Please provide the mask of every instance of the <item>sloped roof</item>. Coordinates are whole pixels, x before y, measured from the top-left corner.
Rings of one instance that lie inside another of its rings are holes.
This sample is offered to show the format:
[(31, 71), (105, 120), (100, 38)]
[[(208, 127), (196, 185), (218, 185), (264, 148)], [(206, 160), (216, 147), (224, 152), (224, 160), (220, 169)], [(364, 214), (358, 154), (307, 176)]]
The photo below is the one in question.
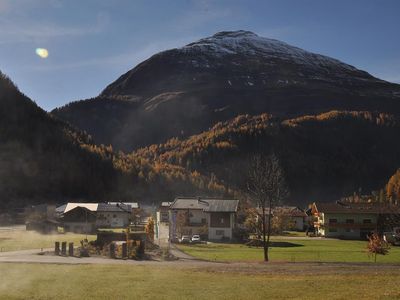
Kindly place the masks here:
[(87, 209), (92, 212), (98, 212), (96, 211), (107, 212), (120, 212), (122, 211), (131, 212), (132, 208), (130, 205), (123, 204), (119, 203), (115, 204), (105, 203), (68, 203), (65, 205), (63, 205), (57, 208), (57, 212), (62, 213), (66, 213), (71, 210), (76, 208), (77, 207), (82, 207)]
[(344, 203), (339, 201), (335, 203), (313, 203), (313, 212), (330, 213), (342, 213), (365, 214), (394, 214), (392, 213), (399, 214), (400, 212), (400, 206), (393, 206), (375, 203)]
[(276, 207), (273, 209), (273, 213), (279, 213), (283, 215), (294, 217), (305, 217), (307, 216), (305, 212), (301, 209), (299, 207), (291, 206), (279, 206), (281, 207)]
[(236, 212), (239, 204), (239, 200), (227, 199), (222, 199), (200, 198), (191, 198), (176, 198), (174, 202), (170, 206), (171, 209), (189, 209), (202, 210), (205, 212)]
[(56, 208), (56, 212), (59, 213), (64, 213), (65, 210), (67, 206), (67, 204), (62, 204), (64, 205), (61, 205)]
[(140, 207), (138, 202), (108, 202), (108, 204), (116, 205), (119, 204), (130, 205), (132, 209), (135, 209)]
[(103, 203), (99, 203), (97, 209), (98, 212), (125, 212), (130, 213), (132, 209), (132, 208), (130, 205), (120, 204), (119, 203), (114, 205), (114, 204)]
[(98, 203), (67, 203), (67, 204), (63, 213), (65, 213), (77, 207), (83, 207), (89, 210), (94, 212), (97, 211), (98, 205)]
[[(272, 209), (272, 214), (280, 214), (284, 216), (297, 217), (306, 217), (307, 215), (303, 210), (298, 207), (294, 206), (277, 206)], [(261, 208), (257, 208), (257, 212), (260, 214), (262, 213), (262, 209)], [(269, 208), (266, 208), (265, 211), (266, 214), (270, 213), (269, 212)]]

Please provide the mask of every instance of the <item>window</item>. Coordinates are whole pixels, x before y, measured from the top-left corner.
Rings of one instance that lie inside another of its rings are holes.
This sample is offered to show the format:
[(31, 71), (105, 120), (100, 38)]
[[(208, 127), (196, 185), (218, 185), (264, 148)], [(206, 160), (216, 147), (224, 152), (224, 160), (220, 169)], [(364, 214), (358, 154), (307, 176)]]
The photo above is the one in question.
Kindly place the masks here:
[(364, 219), (363, 222), (363, 224), (371, 224), (372, 223), (371, 219)]
[(337, 219), (329, 219), (329, 223), (337, 223)]
[(354, 224), (354, 219), (346, 219), (346, 223), (349, 224)]
[(113, 218), (116, 218), (117, 217), (116, 214), (113, 214)]
[(202, 218), (201, 221), (202, 224), (206, 224), (206, 218)]
[(224, 224), (224, 219), (222, 217), (220, 220), (221, 225), (222, 224)]
[(219, 236), (223, 236), (224, 234), (224, 230), (216, 230), (216, 235)]
[(333, 233), (336, 232), (337, 232), (337, 228), (329, 228), (329, 232)]

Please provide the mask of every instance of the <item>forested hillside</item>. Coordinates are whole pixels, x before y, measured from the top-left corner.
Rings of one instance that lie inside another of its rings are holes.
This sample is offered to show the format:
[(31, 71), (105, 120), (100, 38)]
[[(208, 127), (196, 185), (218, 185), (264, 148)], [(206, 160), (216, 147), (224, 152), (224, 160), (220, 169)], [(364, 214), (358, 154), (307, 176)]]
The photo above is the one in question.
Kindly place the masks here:
[(175, 138), (164, 144), (146, 147), (131, 154), (135, 159), (144, 158), (162, 164), (167, 163), (181, 166), (221, 180), (228, 186), (245, 190), (248, 159), (255, 153), (275, 151), (283, 165), (291, 192), (290, 203), (301, 203), (334, 200), (362, 189), (366, 192), (383, 187), (400, 164), (398, 152), (400, 148), (400, 140), (394, 138), (400, 130), (400, 124), (397, 118), (388, 114), (365, 112), (333, 111), (323, 114), (306, 116), (293, 119), (282, 120), (267, 114), (257, 116), (241, 115), (230, 121), (217, 124), (207, 132), (182, 140)]
[(162, 199), (171, 199), (177, 194), (206, 193), (210, 190), (212, 194), (224, 193), (224, 189), (217, 185), (208, 185), (208, 179), (204, 177), (200, 182), (207, 182), (205, 186), (199, 182), (202, 177), (191, 173), (177, 166), (165, 167), (161, 173), (157, 171), (157, 166), (143, 159), (126, 161), (123, 153), (115, 154), (110, 146), (95, 145), (87, 134), (76, 129), (53, 117), (41, 109), (27, 97), (21, 93), (7, 77), (0, 73), (0, 208), (13, 207), (18, 207), (26, 204), (47, 202), (58, 203), (65, 201), (80, 201), (140, 200), (155, 201)]
[(283, 165), (291, 193), (289, 202), (296, 204), (305, 204), (312, 201), (327, 201), (351, 194), (361, 188), (366, 192), (385, 186), (389, 177), (393, 175), (387, 187), (388, 194), (399, 195), (398, 173), (392, 175), (400, 165), (400, 140), (396, 138), (400, 128), (398, 117), (389, 114), (365, 112), (337, 111), (291, 119), (278, 118), (266, 113), (257, 116), (241, 115), (227, 122), (219, 122), (209, 130), (185, 139), (173, 138), (164, 144), (152, 145), (128, 154), (113, 151), (112, 146), (96, 145), (87, 134), (72, 127), (46, 113), (17, 89), (9, 79), (1, 74), (0, 83), (0, 206), (21, 206), (28, 203), (75, 201), (137, 200), (148, 203), (171, 200), (178, 195), (240, 196), (244, 193), (249, 160), (253, 154), (275, 152)]
[(400, 202), (400, 169), (397, 169), (397, 170), (390, 178), (387, 184), (386, 189), (386, 194), (389, 199), (394, 200), (398, 200), (399, 204)]

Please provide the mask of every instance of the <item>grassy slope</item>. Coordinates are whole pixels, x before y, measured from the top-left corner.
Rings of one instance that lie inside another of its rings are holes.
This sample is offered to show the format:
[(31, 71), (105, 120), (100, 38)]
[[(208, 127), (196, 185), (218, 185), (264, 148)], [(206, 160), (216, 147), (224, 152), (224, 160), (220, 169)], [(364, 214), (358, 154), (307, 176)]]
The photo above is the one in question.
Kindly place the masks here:
[(257, 273), (249, 275), (230, 272), (214, 272), (203, 269), (184, 269), (156, 266), (133, 266), (81, 265), (80, 266), (37, 264), (0, 264), (0, 272), (3, 276), (0, 285), (0, 299), (140, 299), (264, 299), (268, 298), (279, 299), (286, 299), (290, 298), (303, 299), (315, 298), (338, 299), (356, 298), (361, 299), (394, 298), (400, 296), (400, 289), (398, 285), (392, 285), (400, 279), (400, 275), (382, 272), (375, 272), (359, 274), (319, 274), (305, 275), (300, 273), (286, 274), (269, 274)]
[[(32, 249), (49, 248), (54, 247), (54, 241), (64, 242), (62, 241), (70, 242), (74, 242), (75, 245), (79, 245), (79, 242), (85, 238), (85, 234), (73, 234), (75, 233), (59, 234), (45, 235), (32, 231), (18, 230), (6, 231), (2, 230), (0, 233), (0, 249), (2, 252), (11, 251)], [(96, 237), (92, 235), (88, 235), (88, 240), (94, 240)]]
[[(277, 243), (274, 247), (270, 248), (270, 261), (306, 262), (308, 261), (333, 262), (373, 262), (373, 258), (368, 256), (366, 249), (367, 242), (363, 241), (324, 240), (316, 239), (292, 240), (281, 238), (272, 240)], [(190, 255), (202, 259), (214, 261), (262, 261), (263, 257), (263, 253), (262, 248), (249, 247), (239, 244), (222, 244), (214, 243), (206, 245), (178, 245), (179, 248)], [(378, 256), (377, 261), (387, 263), (400, 263), (400, 247), (392, 247), (387, 256)]]

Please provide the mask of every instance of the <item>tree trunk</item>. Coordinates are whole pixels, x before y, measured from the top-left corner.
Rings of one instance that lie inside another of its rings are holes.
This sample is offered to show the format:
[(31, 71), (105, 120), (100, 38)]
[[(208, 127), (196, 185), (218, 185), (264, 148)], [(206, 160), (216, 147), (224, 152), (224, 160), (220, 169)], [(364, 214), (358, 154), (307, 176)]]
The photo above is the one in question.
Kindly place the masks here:
[(269, 259), (268, 257), (268, 253), (270, 242), (271, 228), (271, 224), (272, 208), (272, 202), (270, 199), (269, 204), (268, 221), (267, 239), (266, 246), (266, 251), (265, 249), (266, 257), (266, 261), (270, 260)]
[(263, 243), (264, 257), (264, 261), (268, 262), (268, 247), (266, 239), (266, 227), (265, 210), (265, 205), (263, 205), (262, 208), (262, 221)]

